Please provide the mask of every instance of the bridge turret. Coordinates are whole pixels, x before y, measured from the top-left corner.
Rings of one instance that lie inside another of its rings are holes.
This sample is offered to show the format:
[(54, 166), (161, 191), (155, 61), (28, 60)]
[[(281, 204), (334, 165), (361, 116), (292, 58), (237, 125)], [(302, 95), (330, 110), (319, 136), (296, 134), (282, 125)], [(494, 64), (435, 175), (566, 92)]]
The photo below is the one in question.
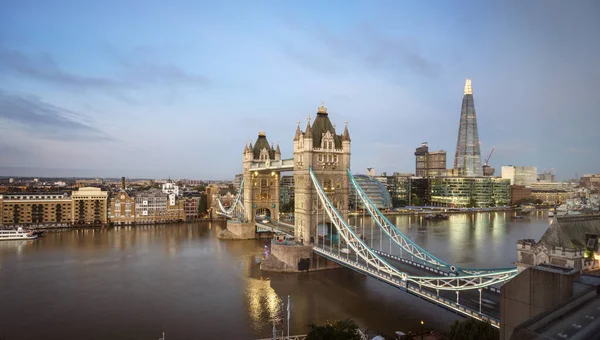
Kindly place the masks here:
[[(309, 245), (319, 236), (317, 232), (317, 219), (313, 216), (316, 206), (316, 192), (309, 174), (309, 166), (312, 168), (318, 180), (326, 191), (332, 202), (346, 220), (348, 213), (348, 199), (349, 183), (346, 170), (350, 165), (350, 139), (347, 125), (343, 134), (337, 135), (335, 127), (330, 120), (327, 109), (323, 104), (318, 109), (316, 117), (312, 125), (309, 116), (305, 132), (302, 134), (298, 125), (294, 141), (294, 157), (295, 165), (294, 170), (295, 192), (295, 239)], [(320, 224), (328, 223), (325, 218)], [(324, 229), (323, 224), (319, 228)]]
[(275, 155), (275, 160), (281, 160), (281, 152), (280, 147), (278, 142), (277, 144), (274, 155)]

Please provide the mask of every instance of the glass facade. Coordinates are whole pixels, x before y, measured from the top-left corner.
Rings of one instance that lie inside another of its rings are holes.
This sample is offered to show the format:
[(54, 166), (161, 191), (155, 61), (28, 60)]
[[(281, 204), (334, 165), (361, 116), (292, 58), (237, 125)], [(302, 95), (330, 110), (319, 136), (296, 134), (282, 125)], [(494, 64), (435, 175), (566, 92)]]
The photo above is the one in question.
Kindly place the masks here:
[(432, 205), (460, 207), (482, 207), (504, 206), (510, 204), (510, 181), (501, 178), (481, 177), (444, 177), (430, 179), (431, 195), (431, 201)]
[[(381, 182), (374, 178), (364, 175), (354, 175), (357, 182), (364, 192), (378, 209), (387, 209), (392, 207), (391, 197), (386, 187)], [(360, 209), (364, 208), (361, 200), (357, 196), (356, 192), (352, 186), (350, 186), (350, 203), (352, 207)]]
[(480, 148), (474, 102), (471, 86), (471, 80), (467, 79), (462, 105), (456, 150), (454, 164), (454, 168), (460, 176), (469, 177), (479, 177), (483, 176), (483, 171), (481, 161)]

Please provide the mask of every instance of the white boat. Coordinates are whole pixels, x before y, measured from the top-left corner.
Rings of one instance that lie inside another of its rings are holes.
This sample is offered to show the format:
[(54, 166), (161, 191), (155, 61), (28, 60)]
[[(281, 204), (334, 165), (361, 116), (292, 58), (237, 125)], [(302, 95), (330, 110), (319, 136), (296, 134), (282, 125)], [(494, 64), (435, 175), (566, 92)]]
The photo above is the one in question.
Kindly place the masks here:
[(42, 232), (36, 231), (26, 230), (20, 227), (16, 230), (0, 230), (0, 241), (7, 240), (26, 240), (33, 239), (37, 238), (41, 236)]

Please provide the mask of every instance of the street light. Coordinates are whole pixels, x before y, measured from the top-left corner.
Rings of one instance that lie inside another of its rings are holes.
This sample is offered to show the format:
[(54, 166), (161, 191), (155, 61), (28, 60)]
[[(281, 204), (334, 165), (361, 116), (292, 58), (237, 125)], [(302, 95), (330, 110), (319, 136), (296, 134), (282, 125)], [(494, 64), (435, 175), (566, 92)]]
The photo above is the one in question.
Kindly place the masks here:
[(423, 340), (423, 332), (424, 322), (425, 321), (421, 320), (421, 340)]

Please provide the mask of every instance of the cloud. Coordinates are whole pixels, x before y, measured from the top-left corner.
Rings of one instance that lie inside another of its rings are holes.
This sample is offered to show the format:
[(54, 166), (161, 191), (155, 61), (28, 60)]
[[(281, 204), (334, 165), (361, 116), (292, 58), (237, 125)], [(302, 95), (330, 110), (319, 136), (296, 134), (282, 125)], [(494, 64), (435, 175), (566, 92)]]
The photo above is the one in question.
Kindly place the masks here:
[(82, 75), (63, 70), (52, 56), (47, 53), (28, 54), (18, 50), (4, 48), (0, 46), (0, 71), (5, 71), (14, 75), (21, 76), (37, 81), (41, 81), (66, 87), (72, 90), (88, 90), (92, 91), (101, 90), (121, 100), (132, 103), (136, 102), (128, 95), (131, 90), (138, 90), (154, 85), (168, 85), (174, 87), (179, 85), (206, 86), (210, 84), (209, 78), (203, 76), (190, 73), (171, 63), (165, 63), (142, 61), (138, 53), (133, 56), (108, 61), (114, 62), (118, 70), (112, 77), (101, 77)]
[(344, 34), (336, 34), (325, 28), (314, 29), (310, 28), (301, 30), (296, 26), (291, 27), (286, 24), (291, 33), (302, 36), (309, 42), (310, 46), (301, 46), (303, 39), (289, 39), (281, 44), (282, 49), (286, 55), (303, 66), (319, 72), (327, 71), (331, 72), (348, 71), (355, 67), (347, 62), (358, 63), (372, 71), (390, 72), (391, 71), (399, 73), (409, 70), (417, 74), (431, 78), (439, 78), (441, 68), (424, 55), (417, 40), (408, 36), (402, 36), (381, 32), (368, 25), (359, 25)]
[(71, 86), (78, 88), (110, 88), (126, 86), (126, 83), (113, 79), (101, 77), (92, 77), (73, 74), (65, 71), (61, 69), (50, 55), (46, 53), (39, 53), (31, 56), (17, 50), (12, 50), (0, 47), (0, 69), (4, 68), (5, 70), (37, 80), (47, 81), (55, 84)]
[(92, 121), (90, 117), (59, 107), (44, 102), (33, 96), (23, 96), (10, 94), (0, 90), (0, 120), (4, 120), (24, 128), (35, 134), (49, 139), (60, 140), (81, 140), (114, 141), (115, 139), (96, 128), (88, 124)]

